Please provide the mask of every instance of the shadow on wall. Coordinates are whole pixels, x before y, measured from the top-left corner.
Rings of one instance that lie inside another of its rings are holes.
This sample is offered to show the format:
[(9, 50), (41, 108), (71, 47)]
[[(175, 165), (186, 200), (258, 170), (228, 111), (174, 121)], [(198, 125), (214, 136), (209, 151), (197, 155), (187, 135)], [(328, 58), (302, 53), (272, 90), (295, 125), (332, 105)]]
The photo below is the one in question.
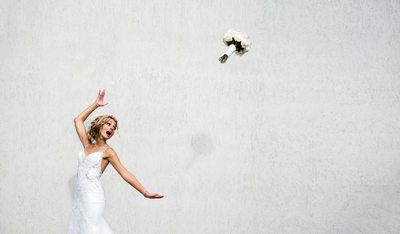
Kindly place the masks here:
[(191, 159), (187, 167), (187, 169), (188, 169), (192, 168), (195, 163), (198, 159), (199, 157), (207, 155), (214, 151), (214, 145), (211, 138), (208, 134), (204, 133), (199, 133), (192, 136), (190, 144), (193, 151), (193, 154)]
[(71, 198), (71, 202), (72, 201), (74, 197), (75, 187), (77, 180), (77, 174), (76, 174), (70, 178), (68, 182), (69, 189)]

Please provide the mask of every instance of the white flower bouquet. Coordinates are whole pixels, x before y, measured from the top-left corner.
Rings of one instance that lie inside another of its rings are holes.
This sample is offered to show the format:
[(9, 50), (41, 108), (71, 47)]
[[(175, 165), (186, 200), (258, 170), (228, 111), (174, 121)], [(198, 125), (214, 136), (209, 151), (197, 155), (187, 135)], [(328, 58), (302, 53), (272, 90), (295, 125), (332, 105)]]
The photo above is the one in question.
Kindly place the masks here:
[(234, 53), (232, 52), (236, 52), (236, 54), (241, 56), (246, 53), (250, 49), (251, 43), (248, 39), (248, 36), (244, 33), (238, 30), (230, 29), (223, 37), (223, 41), (228, 47), (228, 49), (223, 56), (220, 57), (219, 60), (221, 63), (225, 63), (229, 57)]

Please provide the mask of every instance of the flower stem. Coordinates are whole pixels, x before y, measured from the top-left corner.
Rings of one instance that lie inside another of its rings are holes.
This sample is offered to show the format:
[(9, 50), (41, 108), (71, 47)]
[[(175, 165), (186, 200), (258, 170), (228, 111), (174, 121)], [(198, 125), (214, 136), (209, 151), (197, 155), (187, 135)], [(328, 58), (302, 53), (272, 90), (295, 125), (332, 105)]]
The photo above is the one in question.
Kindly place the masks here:
[(230, 44), (227, 51), (226, 51), (224, 55), (219, 58), (219, 60), (221, 63), (225, 63), (227, 60), (233, 53), (234, 52), (236, 51), (236, 46), (234, 44)]
[(221, 63), (225, 63), (227, 61), (228, 57), (225, 53), (224, 55), (219, 58), (219, 60)]
[(228, 49), (225, 53), (229, 58), (233, 53), (234, 52), (236, 51), (236, 46), (234, 44), (230, 44), (232, 45), (229, 45)]

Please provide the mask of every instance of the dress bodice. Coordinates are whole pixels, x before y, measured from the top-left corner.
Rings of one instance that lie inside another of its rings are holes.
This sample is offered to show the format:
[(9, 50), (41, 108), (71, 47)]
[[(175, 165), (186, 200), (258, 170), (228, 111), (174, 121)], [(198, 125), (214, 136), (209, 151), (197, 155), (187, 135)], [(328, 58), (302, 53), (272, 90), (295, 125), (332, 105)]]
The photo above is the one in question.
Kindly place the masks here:
[(84, 150), (79, 153), (78, 158), (78, 180), (86, 179), (93, 180), (99, 180), (102, 174), (101, 169), (101, 163), (102, 159), (103, 151), (91, 153), (86, 156), (84, 154)]
[(91, 153), (85, 156), (83, 149), (78, 156), (78, 163), (77, 178), (76, 189), (75, 193), (78, 194), (75, 196), (81, 198), (79, 199), (89, 200), (104, 201), (104, 196), (103, 189), (101, 185), (101, 181), (100, 179), (102, 174), (101, 170), (101, 166), (102, 156), (105, 150)]

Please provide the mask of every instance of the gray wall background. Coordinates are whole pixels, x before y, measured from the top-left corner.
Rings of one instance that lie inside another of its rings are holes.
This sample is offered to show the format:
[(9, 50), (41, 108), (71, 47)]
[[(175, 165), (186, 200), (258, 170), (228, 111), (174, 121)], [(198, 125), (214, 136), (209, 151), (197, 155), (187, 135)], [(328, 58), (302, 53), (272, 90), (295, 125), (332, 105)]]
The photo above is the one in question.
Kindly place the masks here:
[[(153, 1), (21, 1), (1, 0), (0, 5), (1, 150), (0, 175), (0, 233), (65, 233), (71, 208), (78, 152), (82, 149), (73, 125), (73, 118), (95, 100), (98, 89), (106, 88), (106, 99), (110, 104), (92, 114), (86, 124), (101, 114), (113, 114), (119, 119), (120, 131), (110, 142), (126, 168), (134, 174), (149, 191), (165, 194), (162, 200), (147, 200), (121, 179), (110, 164), (102, 178), (106, 199), (105, 218), (116, 233), (400, 233), (400, 122), (400, 1), (210, 1)], [(250, 52), (241, 57), (234, 55), (223, 65), (217, 60), (226, 50), (221, 37), (231, 27), (247, 32), (253, 44)]]

